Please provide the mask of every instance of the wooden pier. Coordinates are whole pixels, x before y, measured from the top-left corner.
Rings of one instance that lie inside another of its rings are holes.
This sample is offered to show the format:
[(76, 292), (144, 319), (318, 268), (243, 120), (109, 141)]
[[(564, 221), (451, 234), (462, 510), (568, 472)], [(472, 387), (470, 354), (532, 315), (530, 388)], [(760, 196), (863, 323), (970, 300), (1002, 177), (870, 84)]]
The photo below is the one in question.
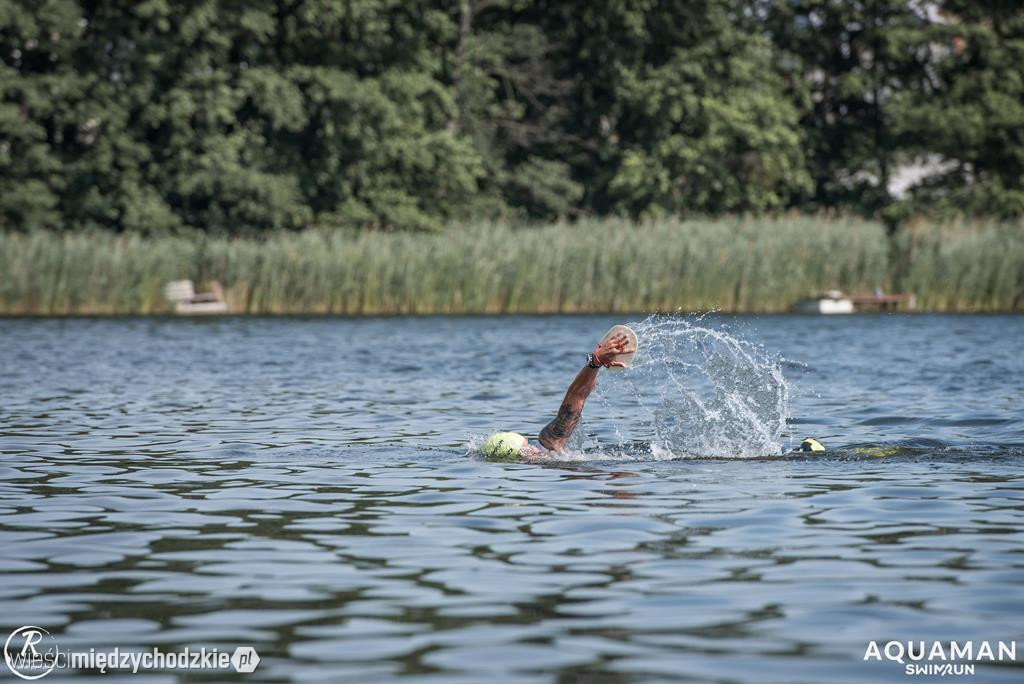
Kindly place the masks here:
[(916, 296), (912, 293), (895, 293), (893, 294), (851, 294), (846, 296), (853, 304), (856, 311), (881, 311), (914, 310), (916, 306)]
[(912, 293), (904, 293), (886, 294), (882, 293), (862, 294), (845, 294), (837, 290), (830, 290), (799, 301), (794, 306), (794, 310), (801, 313), (822, 314), (847, 314), (866, 311), (883, 311), (914, 310), (916, 306), (916, 296)]

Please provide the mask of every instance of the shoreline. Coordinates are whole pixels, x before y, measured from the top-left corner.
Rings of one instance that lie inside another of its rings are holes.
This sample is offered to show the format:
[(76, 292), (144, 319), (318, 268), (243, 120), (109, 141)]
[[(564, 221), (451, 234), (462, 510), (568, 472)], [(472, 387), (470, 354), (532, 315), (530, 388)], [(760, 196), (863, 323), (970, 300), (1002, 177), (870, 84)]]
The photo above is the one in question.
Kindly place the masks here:
[(30, 319), (34, 320), (53, 319), (59, 320), (82, 319), (100, 320), (126, 318), (152, 320), (158, 319), (192, 321), (236, 319), (286, 319), (291, 318), (314, 319), (352, 319), (356, 320), (402, 318), (493, 318), (522, 317), (526, 318), (615, 316), (645, 318), (651, 315), (692, 317), (715, 316), (727, 317), (731, 316), (750, 317), (756, 316), (775, 317), (786, 316), (813, 319), (833, 319), (892, 316), (913, 317), (944, 316), (1013, 316), (1024, 315), (1024, 309), (1010, 310), (925, 310), (917, 309), (910, 311), (863, 311), (844, 314), (819, 314), (794, 311), (740, 311), (722, 310), (700, 311), (610, 311), (534, 312), (523, 311), (509, 312), (472, 312), (332, 313), (296, 311), (288, 312), (229, 312), (213, 314), (178, 314), (166, 312), (134, 313), (130, 312), (108, 313), (75, 312), (71, 313), (22, 313), (0, 312), (0, 320)]
[(168, 282), (190, 280), (198, 292), (217, 291), (217, 298), (232, 315), (390, 315), (615, 314), (650, 311), (712, 311), (755, 314), (788, 313), (799, 300), (833, 289), (848, 293), (914, 293), (918, 312), (1009, 313), (1024, 311), (1024, 224), (915, 224), (890, 237), (881, 223), (849, 218), (827, 219), (810, 217), (732, 218), (705, 220), (668, 219), (645, 222), (610, 219), (518, 228), (501, 223), (457, 225), (438, 233), (391, 233), (314, 229), (298, 232), (276, 231), (257, 237), (86, 232), (0, 232), (0, 315), (173, 315), (175, 305), (164, 296)]

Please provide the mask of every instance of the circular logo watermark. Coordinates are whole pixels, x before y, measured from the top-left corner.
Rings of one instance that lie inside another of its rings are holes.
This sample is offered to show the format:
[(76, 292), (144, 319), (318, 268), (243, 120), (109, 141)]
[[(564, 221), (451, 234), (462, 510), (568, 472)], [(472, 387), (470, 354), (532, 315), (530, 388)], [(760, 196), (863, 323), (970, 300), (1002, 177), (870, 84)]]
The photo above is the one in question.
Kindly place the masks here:
[(14, 630), (5, 642), (4, 653), (6, 665), (16, 676), (28, 680), (36, 680), (48, 675), (57, 665), (59, 653), (56, 641), (47, 630), (37, 626), (27, 625)]
[(252, 646), (238, 646), (233, 654), (216, 648), (198, 647), (187, 647), (180, 651), (166, 652), (153, 648), (149, 650), (115, 647), (109, 650), (61, 651), (54, 637), (44, 628), (28, 625), (14, 630), (6, 640), (4, 648), (5, 663), (11, 672), (22, 679), (35, 680), (46, 676), (56, 668), (65, 668), (75, 670), (97, 670), (104, 674), (109, 670), (129, 671), (174, 669), (197, 670), (227, 670), (233, 667), (238, 673), (251, 673), (259, 666), (260, 656)]

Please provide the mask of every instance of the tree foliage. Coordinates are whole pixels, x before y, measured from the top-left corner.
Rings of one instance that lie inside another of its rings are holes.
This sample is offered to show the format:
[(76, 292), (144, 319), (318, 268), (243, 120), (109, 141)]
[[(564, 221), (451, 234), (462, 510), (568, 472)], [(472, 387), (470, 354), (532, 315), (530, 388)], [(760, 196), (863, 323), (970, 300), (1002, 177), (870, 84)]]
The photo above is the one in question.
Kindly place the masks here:
[(772, 37), (776, 68), (786, 79), (788, 96), (800, 109), (802, 130), (814, 180), (813, 193), (793, 199), (796, 206), (811, 208), (846, 208), (898, 220), (913, 213), (989, 215), (1008, 217), (1024, 215), (1024, 68), (1024, 4), (1008, 0), (947, 0), (928, 2), (913, 0), (770, 0), (759, 5), (759, 14)]
[[(153, 232), (192, 227), (218, 232), (244, 232), (320, 225), (437, 230), (450, 221), (473, 217), (544, 218), (601, 215), (709, 214), (828, 208), (900, 218), (919, 211), (1021, 215), (1024, 204), (1024, 8), (1006, 0), (655, 0), (564, 3), (538, 0), (0, 0), (0, 228), (93, 228)], [(917, 163), (927, 171), (905, 190), (892, 190), (903, 169)]]

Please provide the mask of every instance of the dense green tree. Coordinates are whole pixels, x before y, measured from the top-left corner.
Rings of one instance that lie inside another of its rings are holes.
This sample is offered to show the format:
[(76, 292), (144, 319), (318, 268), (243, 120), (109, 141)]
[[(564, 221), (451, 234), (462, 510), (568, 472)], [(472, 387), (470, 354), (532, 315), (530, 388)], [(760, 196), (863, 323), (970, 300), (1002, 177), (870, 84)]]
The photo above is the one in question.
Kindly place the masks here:
[(1007, 0), (950, 0), (943, 3), (918, 51), (927, 66), (924, 77), (893, 94), (897, 112), (894, 125), (905, 153), (925, 163), (930, 173), (910, 191), (910, 198), (894, 207), (896, 217), (912, 213), (986, 215), (1007, 217), (1024, 216), (1024, 4)]
[[(787, 96), (801, 108), (801, 126), (815, 183), (812, 194), (797, 198), (798, 205), (809, 209), (836, 208), (886, 216), (894, 221), (918, 212), (1012, 215), (1024, 214), (1022, 164), (1024, 148), (1024, 4), (1005, 0), (926, 2), (899, 0), (775, 0), (757, 5), (752, 19), (766, 26), (772, 35), (776, 66), (787, 82)], [(908, 198), (893, 197), (893, 186), (909, 184)], [(908, 182), (899, 178), (915, 165), (916, 171)]]
[(759, 21), (762, 15), (773, 39), (777, 67), (785, 78), (789, 97), (800, 107), (803, 139), (807, 149), (814, 183), (813, 191), (797, 200), (810, 208), (850, 207), (865, 213), (875, 213), (892, 202), (888, 186), (902, 159), (893, 120), (892, 97), (908, 82), (917, 82), (925, 73), (914, 51), (929, 20), (905, 0), (774, 0), (753, 16)]
[(59, 215), (69, 225), (95, 225), (125, 229), (157, 230), (186, 225), (226, 231), (304, 226), (314, 221), (372, 227), (435, 228), (464, 209), (483, 174), (483, 162), (471, 143), (445, 130), (455, 108), (436, 47), (445, 41), (446, 12), (396, 0), (365, 3), (255, 1), (246, 3), (208, 1), (123, 3), (55, 1), (36, 6), (3, 1), (4, 78), (4, 149), (4, 223), (28, 227), (53, 223)]
[(454, 45), (447, 51), (450, 80), (457, 105), (457, 114), (448, 129), (471, 140), (484, 160), (486, 170), (477, 209), (485, 213), (549, 219), (574, 213), (583, 194), (582, 186), (573, 179), (571, 166), (562, 158), (561, 144), (571, 137), (566, 100), (571, 90), (571, 80), (556, 74), (555, 48), (534, 13), (539, 4), (530, 0), (460, 0), (456, 3), (458, 32)]
[(704, 213), (762, 211), (785, 207), (791, 195), (809, 188), (795, 108), (783, 95), (781, 81), (772, 74), (766, 36), (746, 31), (736, 17), (734, 3), (699, 0), (630, 2), (603, 0), (562, 6), (553, 14), (555, 30), (565, 36), (565, 62), (575, 74), (573, 133), (581, 139), (574, 156), (594, 210), (639, 215), (654, 213)]
[(87, 121), (81, 121), (81, 132), (67, 103), (82, 98), (82, 86), (72, 68), (70, 54), (81, 31), (79, 10), (73, 2), (40, 2), (35, 9), (11, 2), (0, 2), (0, 152), (0, 227), (57, 227), (63, 222), (61, 198), (67, 189), (64, 150), (92, 134)]
[[(1013, 216), (1024, 212), (1024, 7), (1008, 0), (637, 0), (595, 0), (584, 3), (525, 0), (0, 0), (0, 229), (50, 227), (161, 231), (190, 227), (223, 232), (292, 229), (315, 225), (434, 230), (467, 217), (554, 218), (592, 214), (705, 214), (829, 208), (900, 218), (921, 210)], [(901, 198), (890, 193), (893, 178), (914, 162), (929, 172)]]

